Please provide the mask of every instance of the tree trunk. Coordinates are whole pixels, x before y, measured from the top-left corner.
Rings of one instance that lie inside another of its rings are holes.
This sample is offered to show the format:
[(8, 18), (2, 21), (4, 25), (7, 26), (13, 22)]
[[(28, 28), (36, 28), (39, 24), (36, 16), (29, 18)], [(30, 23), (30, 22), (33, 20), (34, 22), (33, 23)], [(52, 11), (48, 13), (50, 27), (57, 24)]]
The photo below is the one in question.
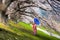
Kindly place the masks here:
[(5, 12), (0, 11), (0, 23), (6, 23), (7, 17), (8, 16), (3, 13)]
[(4, 20), (3, 15), (1, 10), (0, 13), (0, 22), (3, 23), (4, 23)]
[(2, 21), (2, 12), (0, 10), (0, 24)]

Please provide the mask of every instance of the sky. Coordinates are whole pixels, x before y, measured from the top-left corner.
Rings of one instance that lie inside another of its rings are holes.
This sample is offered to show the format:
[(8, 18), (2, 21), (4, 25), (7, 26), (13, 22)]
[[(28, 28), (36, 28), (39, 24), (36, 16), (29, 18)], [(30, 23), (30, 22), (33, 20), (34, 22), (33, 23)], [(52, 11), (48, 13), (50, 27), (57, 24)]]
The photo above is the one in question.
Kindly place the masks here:
[(35, 12), (39, 13), (39, 15), (47, 18), (48, 14), (47, 16), (47, 12), (42, 9), (34, 7), (33, 10), (34, 8)]

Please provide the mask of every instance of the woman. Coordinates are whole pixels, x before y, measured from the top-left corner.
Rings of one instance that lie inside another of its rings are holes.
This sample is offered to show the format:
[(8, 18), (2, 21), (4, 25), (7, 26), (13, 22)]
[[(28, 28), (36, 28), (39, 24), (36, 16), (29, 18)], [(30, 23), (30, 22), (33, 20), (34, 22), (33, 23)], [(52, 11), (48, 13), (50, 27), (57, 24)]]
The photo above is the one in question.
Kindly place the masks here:
[(33, 34), (36, 35), (37, 34), (37, 30), (35, 22), (33, 25)]

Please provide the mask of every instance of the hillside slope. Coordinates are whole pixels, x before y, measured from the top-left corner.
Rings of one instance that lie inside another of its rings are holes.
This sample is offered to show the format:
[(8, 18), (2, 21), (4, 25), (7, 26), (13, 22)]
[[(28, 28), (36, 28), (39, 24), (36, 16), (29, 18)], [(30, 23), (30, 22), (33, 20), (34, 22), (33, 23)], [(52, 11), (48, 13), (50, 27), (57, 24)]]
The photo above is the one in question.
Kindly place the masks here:
[(37, 34), (35, 37), (33, 34), (32, 27), (30, 27), (30, 24), (27, 24), (23, 22), (20, 22), (16, 24), (14, 22), (10, 22), (9, 25), (5, 25), (1, 23), (0, 24), (0, 40), (60, 40), (60, 39), (58, 39), (54, 37), (50, 36), (46, 34), (41, 31), (40, 32), (38, 29)]

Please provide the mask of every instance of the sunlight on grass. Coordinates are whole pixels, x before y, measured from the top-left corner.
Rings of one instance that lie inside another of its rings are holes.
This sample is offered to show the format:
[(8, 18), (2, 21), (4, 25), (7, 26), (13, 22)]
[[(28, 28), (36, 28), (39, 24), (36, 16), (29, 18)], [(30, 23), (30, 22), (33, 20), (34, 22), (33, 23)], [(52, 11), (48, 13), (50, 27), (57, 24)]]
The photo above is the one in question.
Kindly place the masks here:
[[(34, 37), (33, 32), (31, 25), (30, 27), (30, 24), (27, 24), (23, 22), (15, 23), (13, 21), (9, 21), (8, 24), (9, 25), (5, 25), (1, 23), (0, 24), (0, 28), (4, 29), (15, 34), (19, 35), (21, 37), (18, 37), (18, 39), (25, 40), (60, 40), (56, 38), (48, 35), (44, 33), (43, 32), (38, 30), (37, 33), (36, 37), (35, 35)], [(7, 35), (7, 34), (6, 33), (6, 35)], [(12, 34), (12, 36), (13, 36), (13, 35)]]
[[(4, 29), (8, 31), (10, 31), (17, 34), (17, 35), (21, 35), (17, 29), (14, 28), (13, 30), (10, 26), (5, 25), (1, 23), (0, 24), (0, 28)], [(17, 31), (16, 32), (16, 30), (17, 30)], [(18, 34), (17, 32), (18, 31)]]

